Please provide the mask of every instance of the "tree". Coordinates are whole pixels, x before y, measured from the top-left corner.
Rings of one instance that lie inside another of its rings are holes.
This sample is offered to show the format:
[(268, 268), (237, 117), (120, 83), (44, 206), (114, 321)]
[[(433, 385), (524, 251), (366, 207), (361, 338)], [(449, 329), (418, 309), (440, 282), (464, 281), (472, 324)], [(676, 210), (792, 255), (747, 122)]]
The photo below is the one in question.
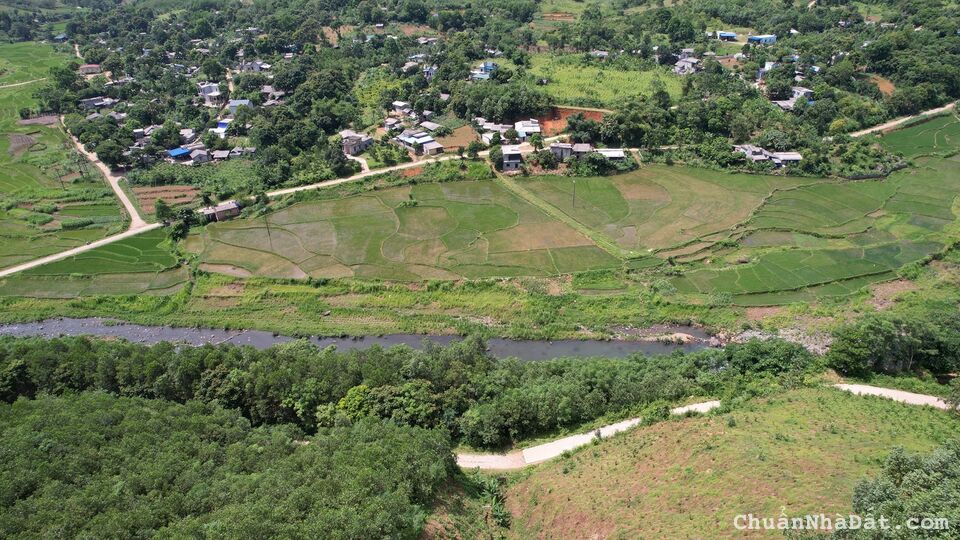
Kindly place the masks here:
[(175, 218), (175, 214), (168, 204), (163, 199), (157, 199), (155, 205), (155, 216), (158, 221), (166, 223), (171, 221)]
[(504, 136), (511, 144), (515, 144), (518, 140), (519, 134), (515, 128), (509, 128), (504, 132)]
[(536, 150), (542, 150), (544, 146), (544, 139), (540, 133), (534, 133), (530, 138), (530, 143), (534, 148)]
[(111, 167), (117, 167), (126, 164), (126, 156), (124, 156), (125, 148), (112, 139), (108, 139), (97, 145), (96, 150), (97, 157), (104, 163)]
[(500, 171), (503, 167), (503, 155), (502, 150), (500, 146), (493, 146), (490, 150), (489, 155), (489, 159), (492, 164), (496, 170)]

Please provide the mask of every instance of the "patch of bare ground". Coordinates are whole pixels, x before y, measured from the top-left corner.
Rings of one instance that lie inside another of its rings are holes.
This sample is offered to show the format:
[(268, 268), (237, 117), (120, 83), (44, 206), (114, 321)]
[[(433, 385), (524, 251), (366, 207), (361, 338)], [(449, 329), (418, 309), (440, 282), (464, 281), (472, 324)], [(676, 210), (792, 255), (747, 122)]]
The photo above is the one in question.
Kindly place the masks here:
[(870, 82), (877, 86), (882, 94), (887, 97), (891, 96), (896, 91), (896, 87), (892, 81), (879, 75), (874, 74), (870, 76)]
[(230, 284), (213, 289), (205, 296), (212, 297), (234, 297), (243, 295), (246, 286), (242, 283), (230, 283)]
[(167, 204), (171, 206), (183, 205), (188, 204), (194, 201), (199, 193), (199, 189), (193, 186), (179, 185), (167, 185), (169, 186), (147, 187), (137, 187), (132, 189), (144, 213), (151, 214), (155, 213), (155, 205), (157, 200), (162, 200)]
[(58, 115), (43, 115), (40, 116), (24, 119), (17, 120), (19, 125), (55, 125), (58, 121)]
[(784, 309), (782, 306), (770, 306), (766, 307), (752, 307), (746, 308), (745, 313), (748, 320), (753, 321), (762, 321), (769, 317), (775, 316), (783, 313)]
[(10, 142), (8, 152), (12, 155), (16, 155), (26, 150), (36, 142), (30, 135), (20, 134), (9, 134), (9, 138)]
[(253, 275), (250, 271), (233, 265), (225, 264), (216, 264), (204, 263), (199, 266), (201, 270), (214, 273), (219, 273), (236, 277), (249, 277)]
[(465, 148), (473, 141), (477, 140), (476, 134), (472, 127), (468, 125), (465, 125), (452, 131), (451, 135), (439, 138), (436, 140), (451, 152), (455, 153), (457, 147), (461, 147)]
[(411, 167), (409, 168), (403, 169), (398, 172), (401, 177), (408, 177), (406, 178), (417, 176), (423, 172), (423, 167)]
[(573, 22), (577, 19), (574, 14), (567, 12), (551, 12), (542, 14), (542, 18), (547, 21), (562, 22)]
[(900, 294), (917, 289), (916, 283), (906, 280), (901, 279), (877, 284), (870, 287), (872, 298), (868, 303), (878, 310), (884, 310), (893, 306)]

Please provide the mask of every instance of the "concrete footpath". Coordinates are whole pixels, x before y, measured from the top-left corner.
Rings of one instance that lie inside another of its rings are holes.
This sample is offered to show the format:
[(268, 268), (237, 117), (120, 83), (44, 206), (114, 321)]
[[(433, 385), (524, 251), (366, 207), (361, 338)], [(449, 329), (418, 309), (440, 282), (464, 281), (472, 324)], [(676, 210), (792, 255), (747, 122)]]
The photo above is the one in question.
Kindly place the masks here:
[[(473, 454), (463, 453), (457, 455), (457, 465), (463, 468), (473, 468), (497, 470), (512, 470), (549, 460), (592, 442), (599, 432), (601, 438), (606, 438), (634, 427), (641, 423), (642, 418), (633, 418), (599, 428), (590, 432), (574, 435), (525, 449), (503, 454)], [(720, 401), (709, 401), (672, 409), (671, 414), (680, 415), (690, 412), (705, 413), (720, 406)]]
[(835, 384), (836, 388), (859, 395), (869, 395), (882, 397), (903, 403), (914, 405), (929, 406), (948, 411), (950, 407), (945, 401), (938, 397), (899, 390), (859, 384)]

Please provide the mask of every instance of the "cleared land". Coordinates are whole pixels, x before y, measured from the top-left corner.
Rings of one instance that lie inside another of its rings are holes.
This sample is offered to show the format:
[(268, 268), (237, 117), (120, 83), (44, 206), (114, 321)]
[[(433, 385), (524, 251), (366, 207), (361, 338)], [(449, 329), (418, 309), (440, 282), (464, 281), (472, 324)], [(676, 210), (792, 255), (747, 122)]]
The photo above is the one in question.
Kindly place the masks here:
[(933, 409), (922, 409), (877, 398), (866, 398), (827, 388), (793, 390), (720, 416), (669, 421), (635, 431), (574, 453), (570, 458), (548, 463), (515, 481), (508, 491), (508, 506), (514, 515), (510, 534), (516, 538), (563, 537), (575, 530), (581, 538), (740, 538), (744, 534), (732, 527), (734, 515), (749, 513), (778, 517), (783, 505), (790, 516), (848, 511), (854, 485), (866, 476), (876, 473), (895, 443), (913, 452), (927, 452), (953, 435), (958, 426), (955, 417)]
[(666, 68), (643, 71), (621, 69), (597, 60), (585, 60), (582, 55), (568, 55), (536, 54), (531, 57), (531, 65), (527, 72), (537, 79), (546, 78), (548, 83), (540, 87), (553, 97), (555, 102), (562, 105), (611, 106), (628, 97), (648, 93), (652, 80), (657, 79), (663, 82), (667, 91), (676, 98), (680, 92), (680, 79)]
[[(79, 160), (60, 125), (20, 124), (18, 112), (20, 108), (34, 106), (33, 92), (44, 83), (40, 81), (0, 90), (0, 227), (0, 268), (9, 266), (82, 245), (124, 229), (124, 220), (112, 192), (94, 167)], [(68, 57), (49, 46), (35, 43), (0, 44), (0, 59), (5, 70), (0, 78), (0, 85), (37, 79), (46, 75), (50, 67), (64, 63)]]
[(334, 277), (355, 276), (402, 280), (475, 278), (493, 276), (542, 276), (620, 265), (619, 261), (593, 245), (589, 239), (561, 223), (555, 221), (491, 181), (466, 181), (405, 186), (335, 200), (300, 203), (257, 219), (241, 220), (208, 226), (202, 235), (188, 243), (188, 248), (200, 254), (204, 264), (237, 266), (258, 275), (281, 277)]

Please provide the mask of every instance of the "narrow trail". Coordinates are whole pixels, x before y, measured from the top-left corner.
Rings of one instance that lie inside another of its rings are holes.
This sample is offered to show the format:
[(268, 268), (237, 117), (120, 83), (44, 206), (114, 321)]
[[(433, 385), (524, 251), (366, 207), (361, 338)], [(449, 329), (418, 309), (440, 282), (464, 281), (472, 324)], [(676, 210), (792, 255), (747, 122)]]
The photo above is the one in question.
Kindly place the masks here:
[(41, 78), (35, 79), (27, 81), (17, 83), (13, 83), (4, 85), (0, 85), (0, 89), (4, 89), (17, 87), (31, 84), (37, 82), (43, 81), (47, 79), (47, 77), (43, 77)]
[[(122, 204), (131, 221), (128, 230), (142, 229), (148, 224), (140, 215), (137, 209), (127, 195), (122, 189), (119, 183), (122, 177), (113, 173), (113, 171), (98, 158), (96, 153), (86, 150), (82, 144), (74, 137), (68, 133), (69, 136), (76, 150), (78, 151), (96, 166), (105, 177), (115, 194)], [(62, 115), (60, 120), (65, 130), (64, 119)]]
[(941, 398), (935, 396), (920, 394), (899, 390), (860, 384), (835, 384), (836, 388), (859, 395), (879, 396), (899, 402), (912, 405), (929, 406), (943, 410), (948, 410), (952, 408)]

